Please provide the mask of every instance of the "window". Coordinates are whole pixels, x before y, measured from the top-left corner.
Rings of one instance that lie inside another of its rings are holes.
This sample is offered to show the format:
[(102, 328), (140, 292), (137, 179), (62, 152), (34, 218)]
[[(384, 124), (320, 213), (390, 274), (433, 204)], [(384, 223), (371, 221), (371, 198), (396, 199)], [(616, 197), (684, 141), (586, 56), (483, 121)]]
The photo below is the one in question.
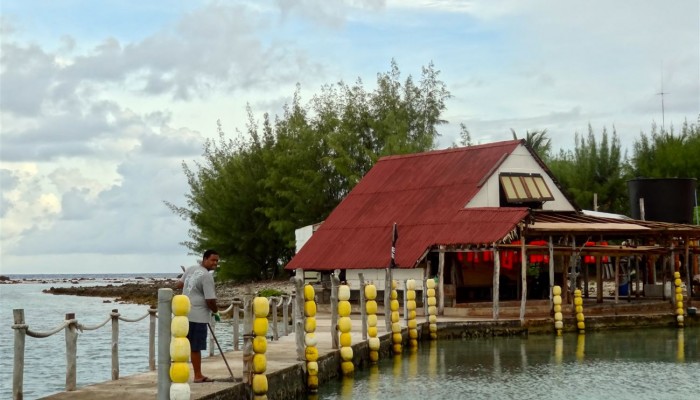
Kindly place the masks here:
[(543, 178), (540, 174), (510, 173), (502, 173), (499, 178), (506, 202), (511, 203), (540, 202), (554, 200), (552, 194)]

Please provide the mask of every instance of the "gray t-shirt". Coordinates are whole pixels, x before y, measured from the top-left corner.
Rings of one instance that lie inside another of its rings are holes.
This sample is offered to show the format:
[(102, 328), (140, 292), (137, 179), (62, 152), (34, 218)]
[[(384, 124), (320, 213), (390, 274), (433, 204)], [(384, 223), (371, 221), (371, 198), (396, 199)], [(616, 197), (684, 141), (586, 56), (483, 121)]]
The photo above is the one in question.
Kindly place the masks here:
[(216, 299), (215, 286), (213, 277), (206, 268), (200, 265), (196, 265), (187, 269), (180, 280), (184, 283), (183, 290), (183, 294), (189, 297), (191, 304), (191, 310), (188, 317), (191, 322), (206, 323), (210, 322), (212, 312), (206, 303), (206, 299)]

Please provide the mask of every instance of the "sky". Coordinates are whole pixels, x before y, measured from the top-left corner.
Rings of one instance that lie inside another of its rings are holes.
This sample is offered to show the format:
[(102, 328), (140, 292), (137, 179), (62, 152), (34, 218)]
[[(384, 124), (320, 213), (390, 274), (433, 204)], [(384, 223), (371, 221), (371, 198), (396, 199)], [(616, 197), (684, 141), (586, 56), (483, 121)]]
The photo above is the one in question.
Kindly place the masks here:
[(574, 135), (615, 130), (624, 148), (629, 149), (642, 132), (649, 133), (653, 124), (678, 127), (686, 120), (696, 123), (700, 114), (700, 0), (558, 0), (232, 0), (228, 1), (140, 0), (3, 0), (0, 5), (0, 274), (89, 273), (178, 273), (181, 265), (193, 265), (199, 257), (183, 246), (191, 226), (168, 209), (164, 201), (183, 206), (189, 189), (181, 164), (201, 161), (204, 141), (217, 136), (217, 120), (230, 138), (245, 130), (247, 103), (257, 116), (281, 114), (298, 83), (305, 103), (325, 84), (361, 80), (370, 91), (378, 73), (389, 71), (392, 58), (398, 65), (403, 77), (420, 78), (421, 67), (432, 62), (451, 93), (444, 116), (448, 123), (440, 127), (439, 149), (458, 143), (460, 123), (467, 125), (475, 144), (512, 139), (511, 128), (521, 137), (528, 131), (547, 129), (555, 151), (574, 148)]

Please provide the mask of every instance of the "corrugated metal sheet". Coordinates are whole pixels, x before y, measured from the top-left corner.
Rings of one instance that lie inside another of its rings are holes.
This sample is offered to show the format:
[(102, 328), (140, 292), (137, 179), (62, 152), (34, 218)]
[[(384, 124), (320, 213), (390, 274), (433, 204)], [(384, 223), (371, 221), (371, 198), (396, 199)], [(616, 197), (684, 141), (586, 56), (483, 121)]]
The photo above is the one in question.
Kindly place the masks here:
[(506, 155), (511, 153), (521, 142), (516, 140), (454, 149), (382, 158), (375, 165), (329, 216), (306, 244), (286, 267), (319, 270), (371, 268), (386, 268), (390, 262), (391, 236), (393, 222), (398, 224), (396, 260), (398, 267), (412, 268), (427, 249), (435, 245), (476, 244), (491, 243), (504, 237), (528, 214), (528, 210), (521, 208), (495, 208), (463, 209), (464, 205), (479, 191), (478, 183), (493, 171), (493, 167)]

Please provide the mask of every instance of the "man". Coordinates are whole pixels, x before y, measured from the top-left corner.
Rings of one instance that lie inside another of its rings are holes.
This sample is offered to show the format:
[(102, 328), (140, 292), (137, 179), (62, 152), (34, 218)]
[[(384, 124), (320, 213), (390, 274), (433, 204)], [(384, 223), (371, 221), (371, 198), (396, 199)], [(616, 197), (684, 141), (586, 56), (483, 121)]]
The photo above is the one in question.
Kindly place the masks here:
[(183, 289), (183, 294), (189, 297), (191, 304), (191, 310), (189, 316), (189, 331), (187, 337), (190, 341), (191, 351), (191, 361), (194, 372), (193, 382), (198, 383), (214, 381), (201, 373), (201, 351), (206, 350), (207, 344), (208, 325), (212, 314), (218, 315), (218, 311), (214, 280), (210, 272), (217, 268), (219, 260), (219, 254), (214, 250), (209, 249), (204, 252), (202, 261), (198, 264), (187, 269), (180, 279), (177, 286)]

